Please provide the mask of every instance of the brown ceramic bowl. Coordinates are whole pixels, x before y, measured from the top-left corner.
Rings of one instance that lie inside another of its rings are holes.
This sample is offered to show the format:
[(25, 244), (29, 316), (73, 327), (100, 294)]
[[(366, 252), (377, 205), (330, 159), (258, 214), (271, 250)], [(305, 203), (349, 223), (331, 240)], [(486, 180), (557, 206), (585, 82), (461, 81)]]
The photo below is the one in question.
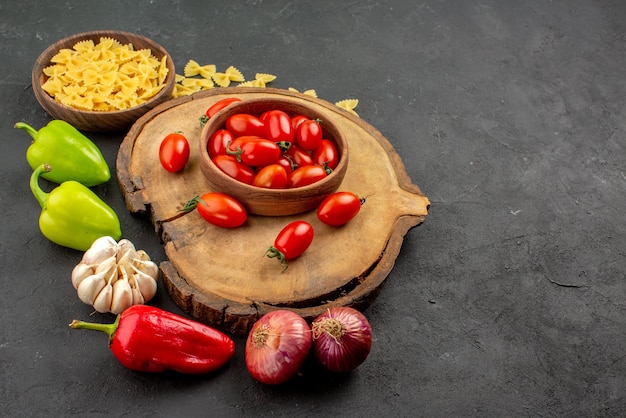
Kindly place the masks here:
[[(171, 98), (175, 83), (175, 68), (171, 56), (162, 46), (152, 40), (140, 35), (121, 31), (92, 31), (73, 35), (58, 41), (50, 46), (39, 56), (34, 65), (32, 73), (32, 84), (35, 95), (41, 106), (54, 118), (64, 120), (78, 129), (86, 131), (113, 131), (127, 129), (141, 116), (159, 104)], [(49, 78), (43, 73), (43, 69), (51, 65), (51, 58), (64, 48), (71, 49), (77, 42), (85, 40), (93, 40), (96, 45), (102, 36), (112, 38), (123, 44), (132, 44), (135, 50), (150, 48), (153, 56), (160, 59), (165, 55), (168, 72), (165, 82), (165, 87), (148, 101), (140, 105), (123, 110), (115, 111), (92, 111), (82, 110), (65, 105), (57, 101), (42, 89), (42, 84)]]
[(245, 100), (230, 105), (213, 116), (204, 127), (201, 134), (199, 161), (200, 168), (208, 184), (216, 191), (222, 191), (238, 199), (246, 208), (249, 213), (268, 216), (283, 216), (297, 214), (315, 209), (322, 201), (326, 197), (338, 189), (344, 178), (348, 164), (348, 147), (344, 134), (330, 121), (322, 118), (321, 124), (325, 138), (334, 141), (340, 155), (339, 163), (335, 170), (324, 179), (313, 184), (301, 187), (288, 189), (269, 189), (253, 186), (239, 181), (222, 172), (210, 159), (207, 149), (208, 140), (215, 131), (224, 127), (229, 116), (239, 113), (258, 115), (268, 110), (277, 109), (283, 110), (289, 115), (303, 114), (311, 118), (318, 118), (315, 105), (295, 98), (264, 98)]

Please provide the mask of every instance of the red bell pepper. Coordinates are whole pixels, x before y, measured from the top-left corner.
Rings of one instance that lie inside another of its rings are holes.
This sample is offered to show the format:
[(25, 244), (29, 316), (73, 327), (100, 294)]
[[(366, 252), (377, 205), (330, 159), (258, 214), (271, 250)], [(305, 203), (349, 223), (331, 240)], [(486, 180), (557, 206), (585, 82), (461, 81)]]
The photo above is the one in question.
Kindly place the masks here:
[(170, 370), (188, 374), (197, 374), (210, 372), (220, 368), (234, 355), (235, 347), (233, 340), (221, 332), (208, 326), (161, 309), (146, 305), (134, 305), (123, 311), (113, 324), (103, 324), (91, 323), (75, 320), (70, 324), (71, 328), (103, 331), (109, 335), (109, 346), (116, 358), (128, 369), (144, 372), (159, 372)]

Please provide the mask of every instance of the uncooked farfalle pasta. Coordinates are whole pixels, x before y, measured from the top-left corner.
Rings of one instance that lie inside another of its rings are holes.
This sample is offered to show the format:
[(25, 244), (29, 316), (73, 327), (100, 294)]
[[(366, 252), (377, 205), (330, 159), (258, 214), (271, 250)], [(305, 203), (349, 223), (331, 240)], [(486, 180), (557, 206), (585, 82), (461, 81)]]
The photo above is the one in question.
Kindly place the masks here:
[(135, 50), (132, 44), (123, 44), (112, 38), (102, 37), (97, 44), (91, 40), (80, 41), (71, 48), (64, 48), (52, 57), (50, 66), (44, 68), (43, 72), (49, 78), (42, 85), (43, 90), (59, 102), (73, 108), (92, 111), (112, 111), (128, 109), (142, 104), (151, 99), (163, 89), (168, 72), (165, 55), (161, 60), (154, 57), (150, 49)]
[[(217, 65), (211, 64), (200, 65), (196, 60), (189, 60), (184, 67), (183, 74), (175, 74), (175, 85), (173, 97), (178, 97), (190, 95), (200, 91), (210, 89), (216, 87), (227, 87), (236, 82), (236, 87), (250, 87), (263, 88), (276, 79), (275, 75), (267, 73), (256, 73), (254, 79), (246, 81), (241, 72), (235, 66), (230, 66), (223, 72), (217, 72)], [(359, 99), (345, 99), (335, 103), (335, 105), (351, 113), (356, 116), (359, 116), (355, 110), (359, 103)], [(302, 92), (302, 94), (318, 98), (317, 93), (314, 89), (307, 89)], [(294, 92), (300, 92), (294, 88), (290, 87), (287, 89)]]

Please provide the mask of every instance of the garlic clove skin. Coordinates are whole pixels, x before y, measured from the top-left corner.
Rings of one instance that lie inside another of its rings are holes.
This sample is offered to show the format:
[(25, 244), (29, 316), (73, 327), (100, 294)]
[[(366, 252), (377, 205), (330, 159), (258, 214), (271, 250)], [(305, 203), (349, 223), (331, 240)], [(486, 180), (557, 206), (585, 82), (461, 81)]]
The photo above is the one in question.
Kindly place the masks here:
[(132, 264), (133, 261), (135, 257), (136, 251), (129, 249), (124, 250), (126, 251), (122, 251), (118, 252), (117, 257), (117, 264), (122, 266), (126, 266), (127, 265)]
[(117, 264), (115, 256), (112, 256), (106, 259), (105, 259), (99, 264), (95, 266), (95, 273), (105, 272), (107, 276), (111, 275), (113, 270), (117, 269)]
[(82, 263), (91, 265), (95, 265), (101, 263), (105, 259), (115, 255), (116, 253), (117, 243), (112, 237), (108, 236), (104, 236), (95, 240), (92, 245), (84, 254), (82, 259)]
[(133, 293), (130, 285), (127, 279), (120, 279), (115, 282), (112, 287), (112, 298), (109, 311), (115, 314), (119, 314), (132, 305), (133, 301)]
[(136, 260), (143, 261), (149, 261), (151, 260), (148, 254), (143, 250), (137, 250), (136, 253)]
[(126, 239), (121, 239), (117, 244), (117, 249), (118, 253), (127, 253), (125, 252), (129, 251), (132, 253), (136, 252), (136, 248), (134, 244), (130, 241)]
[(97, 274), (93, 274), (81, 281), (77, 288), (77, 292), (80, 300), (87, 304), (93, 304), (95, 300), (98, 295), (107, 284), (104, 273)]
[(93, 302), (93, 306), (98, 312), (103, 313), (110, 312), (110, 309), (113, 296), (113, 286), (110, 284), (106, 284), (103, 289), (99, 292), (97, 296)]
[(78, 263), (74, 268), (71, 275), (72, 283), (75, 289), (77, 289), (80, 283), (86, 278), (91, 275), (95, 272), (94, 268), (90, 265), (82, 263)]
[(149, 275), (138, 269), (134, 268), (135, 273), (132, 275), (137, 287), (145, 300), (148, 301), (152, 299), (156, 293), (157, 289), (157, 282), (154, 277)]
[(158, 266), (154, 262), (147, 260), (135, 260), (132, 268), (136, 271), (140, 271), (145, 274), (146, 274), (152, 278), (157, 279), (159, 273)]
[(132, 298), (132, 304), (135, 305), (140, 304), (144, 304), (146, 301), (143, 296), (141, 292), (137, 286), (131, 286)]

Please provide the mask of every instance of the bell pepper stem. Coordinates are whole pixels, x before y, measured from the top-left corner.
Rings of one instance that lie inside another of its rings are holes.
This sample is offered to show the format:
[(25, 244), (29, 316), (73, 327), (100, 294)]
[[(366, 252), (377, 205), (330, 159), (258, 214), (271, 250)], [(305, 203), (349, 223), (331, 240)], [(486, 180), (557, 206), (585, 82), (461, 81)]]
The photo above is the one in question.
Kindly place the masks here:
[(109, 337), (109, 341), (113, 338), (116, 331), (118, 327), (120, 319), (120, 315), (118, 315), (114, 323), (106, 324), (94, 323), (76, 320), (74, 320), (68, 325), (74, 329), (85, 329), (99, 331), (106, 333)]
[(31, 126), (23, 122), (19, 122), (15, 123), (14, 128), (26, 130), (35, 141), (38, 131), (36, 130)]
[(32, 174), (30, 178), (30, 187), (33, 194), (36, 199), (40, 204), (41, 208), (45, 208), (46, 202), (48, 198), (49, 194), (43, 191), (39, 185), (39, 178), (43, 172), (47, 172), (51, 170), (50, 166), (46, 164), (42, 164), (35, 169)]

